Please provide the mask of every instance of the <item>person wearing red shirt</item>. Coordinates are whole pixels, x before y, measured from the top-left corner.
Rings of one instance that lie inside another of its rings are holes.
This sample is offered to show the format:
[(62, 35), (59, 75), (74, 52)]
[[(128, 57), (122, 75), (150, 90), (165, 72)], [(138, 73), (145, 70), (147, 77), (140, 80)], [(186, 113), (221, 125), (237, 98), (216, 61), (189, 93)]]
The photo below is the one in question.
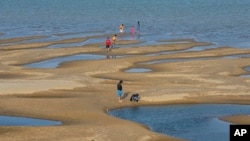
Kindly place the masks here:
[(110, 39), (111, 38), (107, 37), (106, 42), (106, 49), (108, 53), (110, 51), (111, 43)]

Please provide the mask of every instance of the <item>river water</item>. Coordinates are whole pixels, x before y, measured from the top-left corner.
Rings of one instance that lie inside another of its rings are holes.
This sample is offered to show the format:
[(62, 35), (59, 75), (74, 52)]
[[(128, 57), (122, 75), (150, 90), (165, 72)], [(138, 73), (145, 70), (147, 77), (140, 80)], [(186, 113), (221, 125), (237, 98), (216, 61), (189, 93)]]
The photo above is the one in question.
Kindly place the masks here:
[(140, 26), (141, 34), (140, 39), (150, 42), (157, 40), (184, 38), (192, 38), (201, 41), (211, 42), (219, 46), (231, 46), (243, 48), (250, 48), (250, 30), (249, 26), (250, 20), (250, 0), (167, 0), (163, 1), (157, 0), (142, 0), (138, 1), (130, 0), (113, 0), (111, 1), (95, 0), (23, 0), (0, 0), (0, 39), (16, 37), (39, 35), (48, 35), (50, 40), (61, 38), (65, 35), (73, 37), (82, 37), (107, 33), (115, 33), (119, 32), (119, 24), (125, 24), (125, 32), (129, 33), (132, 26), (137, 27), (137, 21), (140, 21)]
[(243, 105), (221, 104), (199, 104), (197, 105), (179, 105), (157, 106), (145, 106), (126, 108), (118, 109), (110, 111), (109, 114), (116, 117), (133, 121), (143, 124), (149, 127), (153, 131), (176, 137), (191, 141), (229, 141), (229, 123), (219, 120), (219, 117), (224, 116), (242, 114), (250, 115), (250, 105)]

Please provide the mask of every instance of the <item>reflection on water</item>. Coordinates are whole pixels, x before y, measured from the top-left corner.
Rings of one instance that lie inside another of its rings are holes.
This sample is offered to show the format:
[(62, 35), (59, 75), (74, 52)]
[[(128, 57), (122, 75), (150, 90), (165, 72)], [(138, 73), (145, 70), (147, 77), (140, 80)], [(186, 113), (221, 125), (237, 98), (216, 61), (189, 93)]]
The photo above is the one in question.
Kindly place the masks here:
[(58, 121), (45, 120), (41, 119), (28, 118), (22, 117), (5, 116), (0, 116), (0, 126), (48, 126), (57, 125), (61, 125), (62, 123)]
[(192, 141), (212, 141), (210, 140), (219, 141), (229, 141), (229, 123), (219, 120), (218, 117), (229, 115), (242, 114), (250, 115), (250, 105), (242, 105), (220, 104), (201, 104), (199, 105), (182, 105), (160, 106), (143, 106), (139, 107), (125, 108), (113, 110), (109, 112), (110, 115), (124, 119), (135, 121), (148, 126), (153, 131), (185, 139)]
[(107, 52), (106, 57), (106, 59), (112, 59), (117, 58), (117, 55), (108, 54)]

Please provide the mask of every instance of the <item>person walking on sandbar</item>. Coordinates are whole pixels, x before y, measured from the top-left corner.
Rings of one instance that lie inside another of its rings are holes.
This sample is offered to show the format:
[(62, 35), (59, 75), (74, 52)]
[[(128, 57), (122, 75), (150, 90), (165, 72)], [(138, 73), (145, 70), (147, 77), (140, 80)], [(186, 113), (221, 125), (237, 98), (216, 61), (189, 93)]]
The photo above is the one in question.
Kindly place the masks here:
[(123, 80), (120, 80), (117, 84), (117, 94), (119, 98), (119, 102), (122, 102), (122, 93), (123, 95), (122, 86)]

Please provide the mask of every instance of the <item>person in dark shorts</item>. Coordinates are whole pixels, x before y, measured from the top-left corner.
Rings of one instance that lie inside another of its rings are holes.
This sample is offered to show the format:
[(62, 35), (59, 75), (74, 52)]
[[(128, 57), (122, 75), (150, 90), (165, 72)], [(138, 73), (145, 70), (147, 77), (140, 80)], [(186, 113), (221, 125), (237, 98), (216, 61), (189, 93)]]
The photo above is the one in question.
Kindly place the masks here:
[(121, 98), (123, 93), (122, 88), (122, 86), (123, 80), (120, 80), (117, 84), (117, 94), (119, 98), (119, 102), (122, 102)]

